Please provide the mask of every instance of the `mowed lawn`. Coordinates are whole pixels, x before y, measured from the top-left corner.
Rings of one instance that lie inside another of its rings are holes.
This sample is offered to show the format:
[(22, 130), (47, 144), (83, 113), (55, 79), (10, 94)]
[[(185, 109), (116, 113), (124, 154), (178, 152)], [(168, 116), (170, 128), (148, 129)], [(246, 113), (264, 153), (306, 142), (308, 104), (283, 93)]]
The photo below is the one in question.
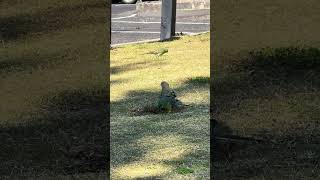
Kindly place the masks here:
[(107, 133), (106, 128), (106, 101), (108, 92), (106, 92), (106, 55), (108, 51), (107, 44), (107, 19), (108, 3), (94, 0), (48, 0), (40, 1), (36, 0), (20, 1), (2, 0), (0, 4), (1, 15), (0, 20), (0, 105), (0, 179), (70, 179), (74, 178), (95, 179), (103, 179), (106, 166)]
[[(209, 104), (210, 48), (210, 35), (206, 34), (194, 36), (183, 36), (172, 41), (129, 45), (113, 48), (111, 52), (111, 170), (113, 179), (160, 178), (167, 179), (209, 179)], [(155, 103), (160, 94), (160, 85), (161, 81), (167, 81), (177, 93), (180, 100), (189, 106), (180, 112), (156, 114), (146, 113), (139, 115), (134, 113), (135, 109), (142, 108)]]
[(320, 143), (320, 48), (319, 39), (316, 35), (320, 28), (318, 21), (320, 16), (318, 12), (320, 5), (319, 1), (310, 0), (305, 2), (284, 0), (280, 1), (254, 1), (246, 0), (238, 1), (228, 0), (224, 1), (217, 0), (215, 4), (213, 15), (215, 31), (214, 48), (213, 84), (213, 102), (216, 107), (212, 115), (220, 123), (215, 132), (221, 136), (231, 135), (261, 139), (266, 143), (256, 143), (252, 141), (227, 143), (219, 142), (215, 151), (221, 156), (216, 157), (214, 165), (216, 179), (319, 179)]

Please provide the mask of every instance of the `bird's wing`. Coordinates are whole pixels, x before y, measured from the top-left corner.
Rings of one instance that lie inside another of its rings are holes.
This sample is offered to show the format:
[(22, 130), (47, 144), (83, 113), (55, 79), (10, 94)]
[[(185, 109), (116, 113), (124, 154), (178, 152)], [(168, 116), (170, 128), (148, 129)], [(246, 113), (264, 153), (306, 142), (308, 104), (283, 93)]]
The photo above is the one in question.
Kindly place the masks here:
[(173, 90), (170, 91), (170, 96), (175, 97), (177, 97), (176, 92)]

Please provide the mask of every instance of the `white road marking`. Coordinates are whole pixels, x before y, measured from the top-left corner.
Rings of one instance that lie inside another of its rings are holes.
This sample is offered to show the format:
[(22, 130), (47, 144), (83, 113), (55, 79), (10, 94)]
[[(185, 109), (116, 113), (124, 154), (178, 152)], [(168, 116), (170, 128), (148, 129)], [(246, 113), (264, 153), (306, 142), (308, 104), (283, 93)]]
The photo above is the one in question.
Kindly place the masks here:
[[(143, 22), (129, 21), (112, 21), (112, 23), (120, 23), (135, 24), (159, 24), (162, 22), (155, 22), (157, 21), (151, 22), (153, 21), (147, 22), (148, 21)], [(176, 24), (189, 25), (210, 25), (210, 23), (200, 22), (176, 22)]]
[[(160, 34), (160, 32), (143, 31), (110, 31), (113, 33), (121, 33), (136, 34)], [(183, 33), (181, 34), (193, 35), (198, 33), (192, 32), (182, 32)], [(181, 32), (175, 32), (177, 33), (181, 33)]]
[(146, 31), (110, 31), (113, 33), (128, 33), (129, 35), (129, 33), (144, 34), (160, 34), (160, 32), (156, 32)]
[(133, 14), (128, 16), (122, 17), (112, 18), (112, 20), (115, 19), (115, 20), (120, 19), (124, 19), (134, 17), (138, 14)]

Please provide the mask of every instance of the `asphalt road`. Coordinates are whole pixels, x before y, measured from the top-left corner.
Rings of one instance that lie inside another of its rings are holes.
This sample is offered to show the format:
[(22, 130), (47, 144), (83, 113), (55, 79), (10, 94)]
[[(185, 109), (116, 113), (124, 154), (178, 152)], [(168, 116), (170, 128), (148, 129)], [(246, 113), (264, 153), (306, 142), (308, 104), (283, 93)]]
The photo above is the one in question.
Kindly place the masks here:
[[(152, 14), (145, 13), (139, 16), (136, 11), (135, 5), (117, 4), (112, 4), (112, 24), (111, 31), (112, 29), (111, 44), (113, 45), (138, 41), (154, 39), (159, 39), (160, 35), (160, 16)], [(181, 33), (189, 34), (203, 32), (210, 30), (210, 10), (178, 10), (177, 13), (176, 33)]]

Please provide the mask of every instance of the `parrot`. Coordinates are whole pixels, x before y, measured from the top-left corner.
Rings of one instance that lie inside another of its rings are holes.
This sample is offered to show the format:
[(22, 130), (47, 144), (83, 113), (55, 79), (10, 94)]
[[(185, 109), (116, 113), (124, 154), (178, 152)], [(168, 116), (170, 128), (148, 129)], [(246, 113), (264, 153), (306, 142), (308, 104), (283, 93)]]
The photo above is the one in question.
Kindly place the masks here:
[(168, 112), (172, 112), (172, 110), (178, 109), (182, 107), (183, 105), (181, 101), (175, 98), (177, 97), (176, 92), (172, 89), (170, 88), (169, 83), (168, 83), (165, 81), (162, 82), (161, 83), (161, 93), (157, 102), (157, 107), (162, 111)]

